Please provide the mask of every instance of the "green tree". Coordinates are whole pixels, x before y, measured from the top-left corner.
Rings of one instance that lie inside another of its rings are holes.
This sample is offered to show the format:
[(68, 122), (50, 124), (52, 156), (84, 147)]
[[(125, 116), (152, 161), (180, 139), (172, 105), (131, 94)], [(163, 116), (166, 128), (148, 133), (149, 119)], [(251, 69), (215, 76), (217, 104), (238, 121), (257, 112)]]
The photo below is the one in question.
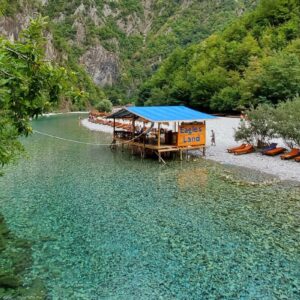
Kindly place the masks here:
[(283, 54), (281, 53), (272, 57), (268, 57), (261, 61), (260, 61), (255, 58), (251, 63), (249, 68), (245, 73), (245, 79), (241, 82), (242, 98), (242, 104), (249, 105), (249, 104), (256, 105), (262, 102), (276, 104), (279, 102), (294, 98), (300, 91), (300, 60), (296, 54), (287, 53)]
[(215, 111), (226, 112), (231, 112), (235, 110), (240, 100), (240, 94), (239, 90), (235, 87), (232, 87), (228, 86), (220, 90), (220, 92), (214, 95), (211, 100), (210, 107), (211, 109)]
[(285, 142), (291, 149), (295, 146), (300, 146), (300, 98), (298, 97), (294, 99), (295, 100), (280, 103), (276, 108), (275, 113), (275, 118), (276, 122), (274, 124), (274, 128), (277, 133)]
[(273, 138), (277, 136), (277, 133), (275, 127), (275, 110), (273, 106), (265, 104), (261, 104), (255, 109), (251, 109), (246, 112), (247, 119), (241, 121), (239, 126), (235, 132), (235, 141), (244, 141), (253, 143), (260, 147), (266, 144)]
[(238, 141), (245, 141), (251, 143), (257, 143), (258, 145), (262, 145), (268, 142), (273, 138), (282, 138), (285, 143), (291, 148), (296, 146), (300, 147), (300, 98), (298, 97), (291, 100), (279, 103), (277, 106), (264, 104), (259, 106), (255, 109), (251, 109), (247, 111), (247, 120), (241, 121), (235, 133), (235, 139)]
[(45, 40), (43, 36), (43, 29), (46, 24), (45, 18), (39, 18), (31, 21), (29, 28), (23, 31), (18, 42), (13, 43), (5, 39), (0, 39), (0, 73), (1, 75), (0, 84), (0, 163), (2, 166), (13, 160), (22, 150), (22, 146), (17, 138), (22, 135), (26, 136), (32, 132), (30, 124), (30, 119), (39, 115), (49, 110), (52, 105), (58, 103), (60, 93), (63, 89), (67, 76), (66, 69), (55, 66), (45, 60), (44, 49)]
[(111, 101), (108, 100), (108, 99), (104, 99), (102, 100), (98, 103), (97, 108), (99, 112), (111, 112), (112, 110), (113, 105), (112, 105)]

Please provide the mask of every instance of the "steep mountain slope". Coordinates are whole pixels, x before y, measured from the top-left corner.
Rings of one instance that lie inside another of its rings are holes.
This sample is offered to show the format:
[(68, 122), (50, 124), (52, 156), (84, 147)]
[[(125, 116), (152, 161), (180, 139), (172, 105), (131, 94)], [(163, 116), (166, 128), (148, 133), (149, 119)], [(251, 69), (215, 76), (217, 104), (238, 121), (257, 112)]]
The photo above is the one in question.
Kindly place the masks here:
[[(117, 103), (119, 98), (132, 98), (135, 94), (136, 88), (155, 71), (164, 59), (177, 47), (184, 47), (202, 40), (207, 37), (213, 32), (220, 30), (235, 18), (241, 15), (256, 4), (255, 0), (157, 0), (44, 0), (0, 0), (0, 10), (6, 17), (0, 18), (0, 33), (15, 39), (19, 30), (28, 23), (29, 17), (38, 12), (45, 16), (49, 16), (49, 29), (47, 47), (48, 57), (66, 65), (79, 74), (81, 84), (91, 93), (91, 102), (95, 103), (102, 94), (99, 88), (93, 86), (104, 87), (108, 95), (113, 102)], [(86, 75), (85, 71), (89, 74), (92, 80)]]
[(147, 104), (176, 104), (181, 103), (201, 109), (225, 112), (230, 112), (263, 103), (277, 103), (294, 97), (300, 93), (300, 6), (299, 0), (262, 0), (257, 8), (251, 13), (237, 20), (220, 33), (212, 35), (202, 42), (185, 49), (179, 49), (173, 52), (149, 81), (145, 83), (140, 93), (140, 102)]
[(164, 58), (178, 46), (186, 46), (194, 42), (200, 41), (214, 31), (222, 28), (235, 17), (240, 15), (249, 7), (254, 5), (255, 1), (237, 0), (204, 0), (200, 1), (184, 0), (179, 1), (139, 0), (107, 1), (86, 0), (82, 1), (65, 1), (49, 0), (42, 10), (45, 15), (49, 15), (52, 22), (51, 26), (54, 37), (55, 46), (61, 53), (63, 58), (73, 65), (80, 62), (92, 77), (96, 85), (113, 87), (111, 96), (114, 101), (126, 92), (128, 97), (132, 96), (137, 85), (150, 75), (157, 67)]

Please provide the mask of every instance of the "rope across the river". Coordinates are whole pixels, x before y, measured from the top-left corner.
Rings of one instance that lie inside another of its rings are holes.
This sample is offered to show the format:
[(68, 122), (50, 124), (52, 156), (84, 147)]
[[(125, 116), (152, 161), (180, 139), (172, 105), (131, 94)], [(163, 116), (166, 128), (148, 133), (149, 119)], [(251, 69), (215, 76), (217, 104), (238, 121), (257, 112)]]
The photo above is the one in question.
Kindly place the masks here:
[(95, 146), (110, 146), (114, 145), (114, 146), (118, 145), (127, 144), (137, 139), (143, 135), (148, 133), (153, 127), (154, 124), (152, 124), (150, 128), (147, 129), (143, 132), (137, 136), (129, 140), (122, 142), (118, 142), (114, 140), (112, 143), (90, 143), (76, 140), (70, 139), (68, 139), (61, 137), (53, 135), (43, 132), (37, 130), (33, 130), (33, 132), (41, 135), (56, 139), (64, 141), (69, 142), (86, 145)]
[(57, 136), (52, 135), (47, 133), (41, 132), (37, 130), (33, 130), (33, 132), (41, 135), (56, 139), (69, 142), (80, 144), (96, 146), (110, 146), (111, 144), (112, 143), (108, 144), (105, 144), (91, 143), (79, 141), (71, 139), (68, 139)]

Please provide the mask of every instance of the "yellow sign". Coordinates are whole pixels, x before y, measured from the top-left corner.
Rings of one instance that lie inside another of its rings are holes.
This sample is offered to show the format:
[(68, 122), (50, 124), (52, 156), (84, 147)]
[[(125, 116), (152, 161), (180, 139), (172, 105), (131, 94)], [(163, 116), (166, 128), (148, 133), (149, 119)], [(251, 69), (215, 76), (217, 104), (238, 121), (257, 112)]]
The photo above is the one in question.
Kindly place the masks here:
[(179, 126), (178, 133), (177, 146), (181, 147), (192, 146), (198, 146), (205, 145), (206, 141), (206, 127), (204, 123), (196, 123), (192, 124), (182, 124)]

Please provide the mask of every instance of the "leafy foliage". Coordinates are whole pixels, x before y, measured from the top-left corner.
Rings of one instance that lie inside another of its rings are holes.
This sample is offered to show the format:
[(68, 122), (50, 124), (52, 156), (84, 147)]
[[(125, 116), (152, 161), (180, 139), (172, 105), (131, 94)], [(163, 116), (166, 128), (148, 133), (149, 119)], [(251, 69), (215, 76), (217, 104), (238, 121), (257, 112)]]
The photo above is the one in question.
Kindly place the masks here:
[(35, 0), (0, 0), (0, 17), (3, 16), (8, 16), (13, 17), (16, 13), (21, 12), (24, 8), (28, 7), (35, 8), (39, 7), (40, 2)]
[[(300, 93), (300, 41), (300, 2), (295, 0), (277, 0), (273, 1), (263, 0), (255, 11), (234, 22), (219, 34), (214, 34), (201, 43), (192, 46), (184, 50), (175, 50), (152, 77), (141, 87), (139, 97), (139, 104), (167, 104), (171, 98), (173, 102), (186, 104), (196, 108), (224, 112), (230, 112), (257, 105), (261, 103), (270, 103), (275, 104), (292, 98)], [(156, 100), (159, 93), (160, 101)]]
[(268, 143), (273, 138), (282, 138), (289, 147), (300, 146), (300, 98), (298, 97), (291, 101), (282, 102), (276, 106), (268, 105), (266, 104), (260, 105), (255, 109), (251, 109), (247, 111), (247, 119), (240, 122), (240, 124), (235, 133), (235, 139), (238, 141), (245, 141), (250, 143), (263, 144)]
[(288, 101), (284, 103), (280, 103), (277, 107), (275, 111), (275, 129), (279, 136), (283, 138), (286, 144), (291, 148), (295, 146), (300, 146), (300, 99), (299, 97), (292, 101)]
[(246, 121), (242, 119), (238, 128), (235, 133), (235, 139), (238, 141), (243, 140), (249, 143), (253, 143), (259, 145), (263, 145), (268, 143), (272, 138), (276, 137), (275, 122), (275, 111), (273, 107), (267, 104), (263, 104), (254, 109), (248, 110), (246, 114), (247, 118)]
[(0, 0), (0, 16), (4, 15), (6, 16), (10, 16), (14, 14), (19, 10), (20, 10), (20, 5), (19, 1), (12, 1), (4, 0)]
[(51, 105), (57, 104), (61, 93), (67, 85), (68, 79), (68, 74), (64, 68), (55, 66), (44, 60), (44, 40), (42, 30), (46, 24), (44, 18), (39, 18), (31, 21), (30, 27), (22, 32), (19, 42), (13, 43), (5, 39), (0, 39), (0, 73), (1, 73), (0, 86), (0, 165), (6, 164), (15, 158), (23, 148), (17, 139), (21, 134), (26, 136), (32, 132), (29, 122), (31, 117), (35, 117), (45, 112), (50, 109)]
[(99, 112), (111, 112), (112, 110), (112, 103), (107, 99), (103, 99), (103, 100), (99, 102), (96, 108), (97, 108)]

